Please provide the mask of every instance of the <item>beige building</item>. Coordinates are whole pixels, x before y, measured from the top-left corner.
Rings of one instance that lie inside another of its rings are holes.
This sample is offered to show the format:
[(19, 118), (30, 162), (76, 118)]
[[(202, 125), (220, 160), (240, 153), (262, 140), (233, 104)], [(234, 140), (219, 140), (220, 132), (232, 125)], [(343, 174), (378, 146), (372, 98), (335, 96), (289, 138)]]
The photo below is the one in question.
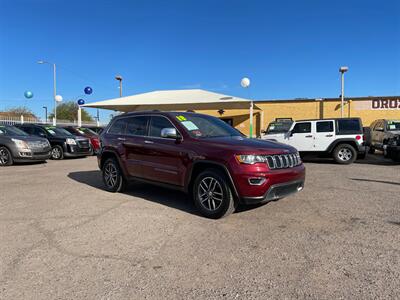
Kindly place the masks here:
[[(218, 117), (231, 124), (245, 134), (249, 134), (249, 114), (250, 100), (201, 90), (173, 90), (171, 91), (158, 91), (91, 103), (84, 106), (127, 112), (131, 111), (150, 110), (154, 109), (165, 110), (185, 111), (189, 110)], [(279, 118), (289, 118), (293, 120), (333, 118), (341, 117), (341, 103), (340, 98), (326, 98), (324, 99), (299, 99), (254, 101), (254, 133), (259, 136), (262, 130), (266, 129), (269, 123)], [(350, 97), (345, 99), (344, 110), (344, 117), (361, 117), (364, 126), (369, 126), (373, 120), (385, 118), (390, 119), (400, 119), (400, 96), (384, 96), (380, 97)]]

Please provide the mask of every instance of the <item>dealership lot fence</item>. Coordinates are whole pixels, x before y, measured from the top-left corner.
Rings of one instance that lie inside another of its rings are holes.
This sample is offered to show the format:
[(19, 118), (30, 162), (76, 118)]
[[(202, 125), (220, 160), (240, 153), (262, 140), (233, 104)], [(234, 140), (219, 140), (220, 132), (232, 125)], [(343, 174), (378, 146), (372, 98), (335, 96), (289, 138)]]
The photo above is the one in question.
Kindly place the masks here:
[[(59, 120), (58, 118), (56, 123), (53, 118), (53, 120), (44, 120), (37, 118), (29, 117), (21, 115), (22, 116), (0, 116), (0, 124), (4, 124), (11, 125), (28, 123), (37, 124), (43, 124), (56, 125), (54, 124), (65, 126), (78, 126), (78, 121), (76, 120), (72, 121), (66, 120)], [(102, 127), (108, 124), (97, 121), (93, 121), (91, 122), (81, 122), (82, 126), (85, 126)]]

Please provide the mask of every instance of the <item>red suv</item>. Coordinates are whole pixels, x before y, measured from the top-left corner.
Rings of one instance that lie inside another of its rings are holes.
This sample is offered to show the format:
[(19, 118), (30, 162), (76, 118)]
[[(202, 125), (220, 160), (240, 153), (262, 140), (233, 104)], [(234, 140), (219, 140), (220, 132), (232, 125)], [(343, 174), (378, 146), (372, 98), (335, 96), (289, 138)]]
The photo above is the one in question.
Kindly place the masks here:
[(238, 131), (219, 119), (211, 116), (193, 113), (151, 111), (128, 113), (115, 117), (101, 135), (101, 148), (98, 158), (99, 166), (102, 171), (103, 179), (106, 189), (112, 192), (121, 192), (130, 180), (143, 181), (180, 190), (192, 195), (195, 204), (202, 215), (211, 218), (220, 218), (233, 212), (240, 201), (246, 204), (262, 203), (281, 198), (303, 189), (305, 177), (305, 169), (298, 153), (293, 147), (274, 142), (247, 138)]

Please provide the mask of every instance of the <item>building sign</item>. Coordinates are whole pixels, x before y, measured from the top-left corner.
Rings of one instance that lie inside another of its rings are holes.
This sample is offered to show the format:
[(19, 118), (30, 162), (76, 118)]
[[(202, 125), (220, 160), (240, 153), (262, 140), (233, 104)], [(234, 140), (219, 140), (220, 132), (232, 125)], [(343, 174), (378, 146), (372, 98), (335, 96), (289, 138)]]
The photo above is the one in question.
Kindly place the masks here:
[(400, 99), (395, 99), (391, 98), (393, 99), (376, 99), (360, 101), (353, 101), (352, 104), (353, 105), (355, 110), (400, 110)]

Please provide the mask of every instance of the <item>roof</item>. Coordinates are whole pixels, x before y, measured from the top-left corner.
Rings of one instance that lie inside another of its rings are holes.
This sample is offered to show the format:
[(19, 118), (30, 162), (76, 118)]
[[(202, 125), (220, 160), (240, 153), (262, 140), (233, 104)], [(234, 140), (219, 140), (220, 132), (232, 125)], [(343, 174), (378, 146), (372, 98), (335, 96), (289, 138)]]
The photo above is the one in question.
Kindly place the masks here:
[[(325, 98), (322, 97), (318, 98), (305, 98), (283, 99), (265, 99), (255, 100), (254, 104), (261, 103), (267, 103), (292, 102), (314, 102), (325, 101), (323, 102), (332, 101), (340, 101), (341, 99), (340, 97), (336, 98)], [(354, 101), (361, 101), (379, 99), (400, 99), (400, 96), (359, 96), (355, 97), (345, 97), (344, 100), (347, 101), (351, 100)]]
[(213, 92), (199, 89), (188, 89), (186, 90), (162, 90), (139, 94), (107, 100), (86, 104), (82, 106), (84, 107), (101, 108), (127, 112), (137, 110), (150, 110), (154, 109), (163, 110), (186, 110), (193, 109), (194, 105), (197, 109), (214, 108), (219, 109), (225, 106), (221, 106), (221, 103), (230, 103), (233, 108), (248, 108), (250, 100), (223, 94)]

